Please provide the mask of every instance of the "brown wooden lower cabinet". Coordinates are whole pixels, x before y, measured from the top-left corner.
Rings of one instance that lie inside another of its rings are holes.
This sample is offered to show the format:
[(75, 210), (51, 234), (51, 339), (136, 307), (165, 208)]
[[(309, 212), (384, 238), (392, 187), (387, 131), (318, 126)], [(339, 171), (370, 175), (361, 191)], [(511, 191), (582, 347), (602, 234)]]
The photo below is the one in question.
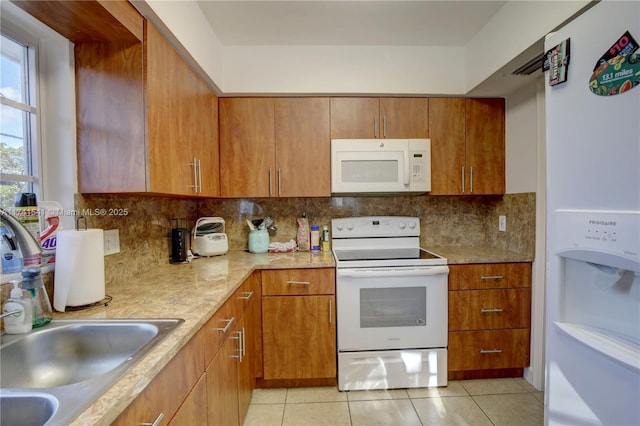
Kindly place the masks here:
[(522, 376), (524, 367), (529, 366), (531, 302), (531, 263), (505, 263), (450, 265), (449, 284), (448, 317), (449, 340), (448, 347), (448, 375), (450, 380)]

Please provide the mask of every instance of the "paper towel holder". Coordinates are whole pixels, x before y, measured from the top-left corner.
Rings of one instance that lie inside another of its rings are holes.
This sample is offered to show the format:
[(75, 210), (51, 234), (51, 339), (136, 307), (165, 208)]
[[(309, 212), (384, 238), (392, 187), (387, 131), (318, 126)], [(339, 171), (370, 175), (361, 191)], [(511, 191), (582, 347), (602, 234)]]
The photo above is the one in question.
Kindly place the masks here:
[[(85, 216), (79, 215), (81, 216), (77, 216), (75, 222), (75, 229), (78, 231), (87, 231), (88, 227), (87, 222), (87, 220)], [(84, 229), (80, 229), (80, 223), (81, 219), (84, 223)]]

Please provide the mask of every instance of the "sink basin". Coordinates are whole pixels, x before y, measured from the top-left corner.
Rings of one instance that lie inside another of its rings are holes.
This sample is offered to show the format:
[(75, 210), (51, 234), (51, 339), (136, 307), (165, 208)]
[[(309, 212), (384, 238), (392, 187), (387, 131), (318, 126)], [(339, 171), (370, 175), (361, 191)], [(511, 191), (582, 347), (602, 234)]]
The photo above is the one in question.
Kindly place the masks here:
[(3, 335), (0, 350), (0, 396), (2, 404), (2, 425), (5, 425), (5, 410), (21, 413), (18, 419), (7, 424), (21, 424), (38, 425), (67, 423), (75, 418), (184, 320), (178, 319), (146, 319), (142, 320), (54, 320), (46, 326), (23, 335)]
[(44, 425), (51, 419), (58, 409), (58, 402), (56, 398), (46, 394), (25, 394), (18, 393), (14, 394), (0, 394), (0, 426), (39, 425)]
[(52, 327), (28, 335), (0, 349), (0, 388), (46, 388), (66, 385), (83, 381), (108, 372), (127, 360), (157, 336), (160, 330), (157, 325), (145, 323), (111, 322), (92, 324), (85, 323), (67, 324), (54, 323)]

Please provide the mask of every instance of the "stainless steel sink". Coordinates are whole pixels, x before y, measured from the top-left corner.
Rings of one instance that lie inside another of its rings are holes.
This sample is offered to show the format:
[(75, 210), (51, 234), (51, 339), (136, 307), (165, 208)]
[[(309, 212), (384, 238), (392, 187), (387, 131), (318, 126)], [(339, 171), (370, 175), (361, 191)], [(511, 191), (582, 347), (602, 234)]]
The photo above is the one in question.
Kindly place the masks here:
[(58, 410), (58, 403), (57, 399), (50, 395), (41, 393), (19, 393), (14, 393), (0, 394), (0, 426), (43, 425), (47, 423)]
[[(12, 406), (20, 404), (31, 405), (35, 408), (21, 412), (32, 414), (40, 412), (40, 406), (47, 406), (46, 401), (57, 401), (58, 407), (45, 422), (24, 420), (24, 424), (37, 425), (67, 423), (75, 418), (138, 361), (184, 320), (178, 319), (145, 319), (141, 320), (55, 320), (46, 326), (23, 335), (4, 335), (0, 351), (0, 396), (2, 400), (2, 414), (6, 408), (13, 412)], [(49, 396), (54, 399), (41, 398)]]

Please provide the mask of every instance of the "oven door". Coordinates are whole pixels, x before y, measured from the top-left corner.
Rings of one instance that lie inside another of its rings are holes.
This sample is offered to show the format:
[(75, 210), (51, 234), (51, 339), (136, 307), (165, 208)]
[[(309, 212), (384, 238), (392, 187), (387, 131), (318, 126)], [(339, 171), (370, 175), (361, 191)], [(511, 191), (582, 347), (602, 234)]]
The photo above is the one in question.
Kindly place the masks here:
[(338, 345), (338, 352), (369, 350), (417, 348), (443, 348), (447, 346), (448, 308), (448, 266), (431, 266), (430, 267), (338, 269), (336, 273)]

